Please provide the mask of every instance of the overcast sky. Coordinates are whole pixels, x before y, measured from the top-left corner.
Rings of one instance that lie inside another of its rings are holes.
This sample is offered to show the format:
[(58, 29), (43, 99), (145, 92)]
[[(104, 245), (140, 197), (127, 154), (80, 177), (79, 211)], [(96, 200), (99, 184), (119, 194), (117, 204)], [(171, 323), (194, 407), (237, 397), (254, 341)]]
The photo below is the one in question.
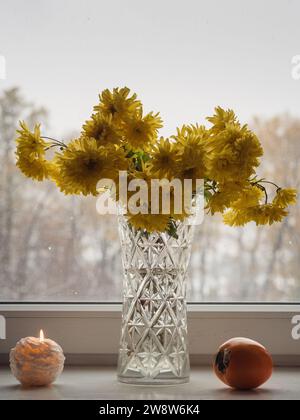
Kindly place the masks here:
[(171, 134), (177, 125), (187, 122), (203, 122), (204, 116), (209, 115), (217, 104), (234, 108), (244, 122), (254, 114), (268, 116), (287, 111), (299, 116), (300, 80), (293, 80), (291, 73), (291, 58), (300, 53), (300, 0), (294, 0), (180, 0), (26, 0), (2, 0), (0, 15), (0, 54), (6, 58), (6, 80), (0, 80), (0, 90), (15, 85), (20, 86), (26, 97), (50, 110), (51, 135), (59, 135), (79, 127), (88, 116), (97, 100), (97, 93), (106, 88), (126, 85), (138, 93), (146, 110), (160, 111), (165, 123), (163, 134)]

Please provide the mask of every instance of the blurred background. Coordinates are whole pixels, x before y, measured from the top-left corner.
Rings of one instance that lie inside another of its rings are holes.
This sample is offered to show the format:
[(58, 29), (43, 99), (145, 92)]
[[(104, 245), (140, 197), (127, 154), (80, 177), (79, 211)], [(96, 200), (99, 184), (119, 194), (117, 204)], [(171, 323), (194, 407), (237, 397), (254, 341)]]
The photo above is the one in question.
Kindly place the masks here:
[[(15, 167), (15, 132), (19, 120), (24, 119), (31, 125), (37, 121), (42, 122), (42, 133), (53, 137), (68, 140), (77, 135), (82, 124), (89, 116), (101, 90), (126, 85), (139, 94), (146, 111), (160, 111), (165, 124), (161, 135), (170, 135), (183, 123), (203, 123), (216, 105), (233, 108), (243, 123), (248, 122), (262, 142), (265, 154), (259, 173), (283, 186), (299, 186), (300, 138), (300, 68), (298, 77), (295, 57), (300, 54), (300, 28), (299, 24), (300, 4), (297, 0), (257, 1), (185, 0), (143, 1), (51, 0), (9, 0), (1, 5), (0, 26), (0, 62), (3, 67), (0, 72), (0, 301), (119, 301), (121, 297), (122, 271), (116, 219), (112, 216), (97, 215), (95, 198), (64, 197), (49, 183), (35, 183), (23, 177)], [(283, 223), (269, 227), (257, 227), (253, 224), (240, 228), (225, 227), (218, 216), (206, 216), (202, 225), (197, 227), (191, 264), (188, 297), (190, 301), (291, 302), (300, 300), (300, 209), (297, 203)]]

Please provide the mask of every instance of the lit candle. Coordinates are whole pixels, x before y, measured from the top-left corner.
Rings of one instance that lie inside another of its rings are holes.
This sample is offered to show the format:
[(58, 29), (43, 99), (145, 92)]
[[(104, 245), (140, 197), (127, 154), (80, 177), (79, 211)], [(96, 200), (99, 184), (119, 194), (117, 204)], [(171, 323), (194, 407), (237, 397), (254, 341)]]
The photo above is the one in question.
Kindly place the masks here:
[(20, 382), (23, 386), (45, 386), (51, 384), (59, 376), (63, 369), (65, 359), (62, 348), (54, 341), (44, 337), (44, 333), (41, 329), (39, 338), (31, 337), (22, 338), (10, 352), (10, 365), (12, 373)]

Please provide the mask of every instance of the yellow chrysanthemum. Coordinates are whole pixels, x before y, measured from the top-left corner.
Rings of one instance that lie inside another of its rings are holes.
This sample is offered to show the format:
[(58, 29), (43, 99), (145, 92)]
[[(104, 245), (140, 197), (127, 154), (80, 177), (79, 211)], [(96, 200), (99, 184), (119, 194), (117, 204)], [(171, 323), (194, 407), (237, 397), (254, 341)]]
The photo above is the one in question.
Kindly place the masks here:
[(42, 181), (50, 177), (54, 168), (52, 163), (47, 161), (43, 158), (28, 159), (27, 157), (19, 156), (17, 160), (16, 164), (23, 174), (28, 177), (38, 181)]
[(237, 119), (233, 110), (229, 109), (226, 110), (222, 109), (220, 106), (215, 108), (215, 114), (210, 117), (205, 118), (214, 125), (213, 126), (210, 130), (213, 133), (217, 133), (224, 130), (226, 128), (227, 124), (231, 124), (236, 123)]
[(177, 128), (177, 134), (172, 137), (175, 141), (180, 152), (179, 165), (179, 170), (177, 176), (183, 180), (186, 179), (191, 179), (195, 181), (197, 179), (202, 179), (206, 176), (205, 157), (205, 141), (207, 137), (207, 132), (205, 127), (197, 125), (185, 125), (180, 128)]
[[(178, 187), (174, 184), (168, 192), (170, 186), (166, 180), (155, 188), (159, 195), (156, 199), (152, 194), (153, 180), (167, 178), (170, 182), (176, 178), (183, 180), (193, 180), (193, 193), (195, 193), (196, 179), (205, 180), (207, 207), (211, 213), (222, 212), (225, 223), (234, 226), (241, 226), (253, 220), (257, 225), (276, 223), (287, 215), (286, 207), (296, 202), (296, 190), (277, 188), (276, 195), (271, 204), (267, 203), (267, 192), (262, 184), (264, 180), (256, 181), (258, 177), (252, 177), (263, 153), (259, 140), (249, 128), (240, 124), (232, 110), (216, 107), (214, 116), (206, 118), (213, 124), (210, 130), (201, 125), (183, 125), (171, 139), (157, 139), (158, 131), (162, 126), (162, 121), (159, 115), (151, 112), (144, 116), (141, 102), (137, 98), (136, 94), (131, 94), (128, 87), (110, 90), (106, 89), (99, 95), (100, 103), (94, 107), (96, 113), (83, 125), (81, 138), (71, 141), (68, 146), (58, 140), (47, 142), (41, 137), (40, 126), (36, 125), (31, 132), (24, 122), (20, 122), (17, 141), (17, 165), (25, 175), (40, 181), (46, 178), (54, 180), (62, 191), (67, 194), (97, 195), (100, 191), (97, 187), (98, 182), (105, 177), (116, 182), (116, 199), (125, 205), (126, 199), (144, 210), (147, 206), (149, 214), (134, 214), (133, 207), (128, 206), (128, 221), (134, 228), (154, 232), (167, 232), (176, 238), (176, 220), (180, 221), (189, 216), (189, 209), (185, 208), (184, 191), (180, 194), (182, 212), (178, 213), (179, 204), (175, 193)], [(147, 182), (146, 195), (137, 194), (141, 185), (134, 191), (126, 191), (126, 197), (120, 197), (119, 170), (129, 170), (127, 182), (141, 178)], [(45, 159), (46, 150), (53, 147), (60, 147), (62, 151), (50, 162)], [(154, 207), (159, 214), (150, 214)], [(266, 204), (261, 204), (264, 195)], [(166, 207), (168, 197), (170, 206)]]
[(47, 161), (44, 156), (49, 143), (45, 142), (41, 137), (39, 124), (35, 125), (34, 130), (31, 132), (25, 122), (21, 121), (20, 124), (21, 129), (17, 131), (19, 136), (16, 140), (17, 144), (16, 157), (17, 159), (16, 164), (25, 176), (29, 177), (35, 180), (41, 181), (49, 177), (53, 164)]
[(237, 180), (241, 181), (247, 179), (255, 172), (255, 168), (259, 165), (259, 158), (263, 153), (260, 143), (255, 135), (250, 131), (244, 127), (240, 128), (236, 125), (229, 125), (224, 131), (208, 139), (205, 146), (206, 154), (206, 159), (207, 173), (209, 178), (222, 183)]
[(142, 166), (141, 170), (136, 170), (134, 169), (128, 173), (128, 179), (129, 181), (133, 179), (144, 179), (147, 183), (151, 183), (150, 182), (153, 177), (153, 175), (150, 166), (148, 162), (146, 163), (142, 162)]
[(187, 180), (193, 180), (193, 189), (197, 188), (196, 187), (196, 180), (200, 180), (204, 179), (205, 173), (205, 167), (203, 163), (202, 156), (199, 154), (193, 154), (189, 152), (183, 155), (181, 162), (181, 170), (179, 176), (182, 181)]
[(288, 213), (285, 209), (275, 206), (271, 204), (264, 204), (242, 209), (231, 209), (223, 215), (223, 219), (225, 224), (232, 226), (241, 226), (253, 220), (257, 225), (264, 225), (268, 224), (271, 225), (275, 222), (280, 222)]
[(163, 232), (167, 230), (170, 218), (168, 215), (160, 214), (138, 214), (134, 215), (129, 215), (128, 218), (129, 223), (136, 229), (146, 230), (148, 232)]
[[(183, 148), (180, 156), (179, 165), (179, 172), (178, 176), (181, 180), (190, 179), (194, 181), (198, 179), (200, 180), (204, 179), (206, 173), (206, 169), (204, 161), (204, 152), (203, 148), (199, 145), (195, 148), (188, 145)], [(193, 182), (193, 186), (195, 186), (195, 182)]]
[(264, 195), (263, 191), (259, 188), (255, 186), (250, 185), (245, 187), (239, 192), (237, 201), (232, 202), (231, 206), (236, 209), (242, 209), (250, 207), (257, 206)]
[(254, 207), (250, 207), (248, 210), (250, 214), (251, 220), (252, 220), (258, 225), (263, 225), (267, 224), (271, 225), (275, 222), (280, 222), (288, 213), (286, 210), (280, 207), (275, 206), (271, 204), (265, 204), (263, 205), (256, 206)]
[(207, 203), (206, 208), (210, 211), (212, 215), (216, 213), (217, 212), (221, 212), (222, 214), (225, 210), (225, 209), (229, 207), (236, 197), (235, 196), (231, 191), (225, 191), (221, 192), (219, 191), (210, 196), (210, 197)]
[(219, 184), (218, 186), (219, 190), (211, 195), (208, 200), (206, 208), (213, 214), (217, 212), (223, 213), (227, 208), (232, 207), (236, 209), (246, 208), (250, 206), (254, 206), (259, 204), (259, 200), (263, 197), (263, 192), (259, 188), (248, 183), (243, 184), (230, 182), (226, 184)]
[(41, 137), (40, 130), (40, 124), (36, 124), (33, 131), (30, 131), (28, 127), (24, 121), (20, 121), (20, 125), (21, 129), (17, 130), (19, 136), (16, 140), (17, 144), (17, 155), (20, 157), (25, 158), (30, 161), (31, 160), (45, 156), (45, 150), (50, 143), (45, 142)]
[(190, 125), (183, 125), (181, 128), (177, 127), (176, 132), (177, 130), (177, 134), (172, 136), (171, 138), (172, 138), (176, 141), (183, 143), (185, 143), (190, 140), (191, 137), (195, 139), (202, 140), (207, 137), (209, 133), (205, 126), (196, 124), (192, 124)]
[(154, 176), (160, 179), (165, 178), (171, 179), (176, 177), (179, 171), (179, 156), (180, 150), (175, 144), (170, 142), (169, 139), (165, 139), (161, 137), (159, 142), (154, 145), (150, 160), (151, 170)]
[(230, 226), (234, 226), (238, 227), (239, 226), (243, 226), (252, 220), (250, 214), (247, 209), (231, 209), (229, 210), (223, 214), (223, 222), (228, 225)]
[(126, 87), (122, 88), (114, 88), (112, 92), (108, 89), (105, 90), (99, 95), (100, 103), (94, 107), (95, 111), (99, 112), (105, 116), (111, 116), (114, 121), (119, 122), (123, 121), (126, 118), (135, 113), (137, 109), (141, 108), (141, 101), (137, 100), (137, 96), (135, 93), (130, 96), (130, 89)]
[(144, 149), (157, 138), (158, 129), (162, 127), (162, 121), (158, 113), (155, 114), (151, 112), (144, 116), (142, 115), (142, 111), (138, 111), (133, 117), (127, 118), (124, 124), (123, 129), (125, 140), (133, 149), (138, 150)]
[(100, 179), (107, 178), (114, 180), (118, 177), (118, 171), (127, 169), (127, 163), (122, 151), (113, 146), (104, 147), (99, 145), (95, 139), (86, 137), (82, 137), (69, 143), (67, 148), (63, 152), (56, 155), (55, 162), (59, 172), (53, 177), (60, 190), (66, 194), (78, 194), (89, 195), (87, 194), (97, 195), (97, 184)]
[(285, 189), (279, 188), (281, 189), (278, 189), (275, 197), (272, 203), (276, 206), (284, 208), (288, 206), (296, 203), (297, 197), (297, 191), (296, 189), (288, 188), (290, 189)]
[(235, 196), (237, 200), (238, 195), (243, 189), (249, 187), (251, 184), (247, 181), (249, 180), (236, 180), (232, 181), (228, 181), (221, 183), (219, 181), (218, 185), (217, 183), (219, 191), (224, 192), (232, 192)]
[(113, 122), (111, 115), (104, 115), (100, 113), (96, 113), (91, 116), (91, 119), (86, 121), (83, 127), (82, 135), (85, 136), (95, 138), (99, 144), (105, 145), (108, 144), (116, 144), (120, 142), (121, 136), (120, 130), (116, 126)]
[(225, 148), (230, 146), (233, 147), (237, 141), (250, 132), (246, 126), (241, 127), (239, 123), (233, 124), (227, 124), (225, 129), (215, 134), (210, 134), (207, 138), (206, 145), (206, 149), (208, 153), (221, 153)]

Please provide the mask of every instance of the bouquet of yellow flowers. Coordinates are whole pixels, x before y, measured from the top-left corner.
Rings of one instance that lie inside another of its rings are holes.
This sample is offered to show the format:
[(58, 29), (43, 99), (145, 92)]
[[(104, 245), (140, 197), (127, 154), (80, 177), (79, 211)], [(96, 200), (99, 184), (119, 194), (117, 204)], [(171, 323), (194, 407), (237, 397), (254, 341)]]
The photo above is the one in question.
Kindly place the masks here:
[[(168, 138), (158, 137), (158, 131), (162, 126), (162, 121), (158, 113), (151, 112), (144, 115), (142, 104), (128, 88), (105, 89), (99, 96), (99, 100), (90, 119), (83, 124), (80, 137), (67, 143), (41, 135), (39, 123), (31, 131), (24, 122), (20, 122), (17, 141), (17, 165), (25, 175), (39, 181), (46, 179), (54, 181), (61, 191), (66, 194), (98, 195), (103, 191), (96, 187), (100, 179), (112, 179), (116, 186), (116, 201), (121, 200), (118, 191), (120, 171), (127, 171), (129, 180), (142, 179), (150, 185), (151, 179), (182, 180), (191, 179), (193, 192), (197, 194), (195, 180), (202, 179), (204, 183), (204, 193), (207, 211), (212, 214), (219, 212), (223, 214), (224, 222), (232, 226), (240, 226), (252, 221), (259, 225), (281, 221), (287, 214), (287, 206), (296, 202), (296, 190), (291, 188), (285, 189), (256, 175), (263, 149), (256, 135), (245, 125), (241, 125), (232, 110), (227, 110), (217, 107), (213, 116), (206, 118), (212, 125), (208, 128), (202, 125), (185, 125), (177, 129), (177, 133)], [(174, 230), (174, 223), (189, 216), (187, 212), (176, 213), (172, 205), (168, 212), (159, 211), (156, 215), (145, 211), (135, 214), (127, 213), (128, 222), (137, 229), (142, 229), (148, 232), (156, 231), (161, 232)], [(266, 184), (275, 187), (274, 197), (269, 201)], [(55, 155), (50, 159), (46, 159), (47, 151), (56, 147)]]

